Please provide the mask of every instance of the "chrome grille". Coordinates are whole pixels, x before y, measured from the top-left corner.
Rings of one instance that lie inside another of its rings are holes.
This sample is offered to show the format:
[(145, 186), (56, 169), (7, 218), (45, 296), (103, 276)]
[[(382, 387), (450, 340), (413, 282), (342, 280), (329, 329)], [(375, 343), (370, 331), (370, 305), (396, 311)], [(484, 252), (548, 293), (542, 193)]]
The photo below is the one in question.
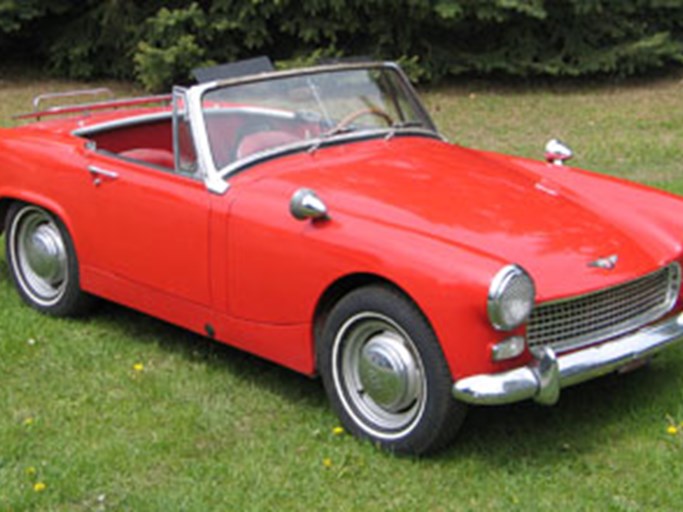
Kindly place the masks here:
[(531, 315), (527, 329), (527, 335), (529, 346), (547, 345), (560, 352), (613, 338), (639, 328), (655, 320), (673, 308), (679, 293), (681, 281), (681, 270), (679, 265), (674, 263), (653, 273), (624, 284), (577, 297), (538, 305)]

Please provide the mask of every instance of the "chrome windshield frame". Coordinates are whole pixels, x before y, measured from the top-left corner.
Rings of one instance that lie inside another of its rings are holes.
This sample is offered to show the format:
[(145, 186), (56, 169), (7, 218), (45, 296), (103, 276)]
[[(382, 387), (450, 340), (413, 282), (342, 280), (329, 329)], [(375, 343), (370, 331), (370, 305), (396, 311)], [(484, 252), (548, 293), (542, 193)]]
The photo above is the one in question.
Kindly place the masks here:
[[(262, 73), (237, 78), (207, 82), (190, 87), (186, 92), (189, 116), (196, 147), (199, 169), (208, 190), (217, 194), (224, 194), (229, 188), (228, 179), (235, 173), (260, 161), (296, 151), (315, 150), (326, 145), (399, 134), (413, 134), (441, 138), (431, 118), (404, 72), (395, 62), (359, 62), (324, 65), (312, 67)], [(357, 133), (338, 134), (327, 139), (316, 137), (275, 148), (241, 159), (221, 168), (217, 168), (213, 159), (211, 146), (203, 113), (202, 102), (205, 94), (219, 88), (300, 76), (314, 75), (329, 72), (350, 71), (364, 69), (387, 69), (396, 73), (406, 96), (411, 106), (428, 124), (424, 127), (411, 127), (401, 128), (391, 127), (367, 130)]]

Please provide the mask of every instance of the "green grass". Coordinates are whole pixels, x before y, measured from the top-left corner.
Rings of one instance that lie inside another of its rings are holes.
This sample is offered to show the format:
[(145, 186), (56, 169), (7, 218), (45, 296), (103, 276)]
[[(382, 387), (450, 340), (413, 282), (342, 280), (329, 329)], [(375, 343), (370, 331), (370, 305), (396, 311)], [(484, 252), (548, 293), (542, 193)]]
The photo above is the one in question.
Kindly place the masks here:
[[(679, 510), (683, 499), (683, 433), (669, 434), (666, 427), (683, 423), (683, 346), (668, 351), (643, 370), (565, 390), (558, 405), (548, 409), (528, 402), (500, 408), (473, 408), (455, 445), (436, 458), (421, 460), (392, 457), (350, 437), (331, 432), (338, 423), (328, 407), (320, 383), (110, 303), (84, 319), (68, 320), (44, 317), (23, 305), (10, 285), (4, 259), (0, 262), (0, 511), (335, 510), (474, 510), (601, 510), (624, 511)], [(575, 147), (577, 166), (602, 170), (683, 194), (683, 111), (679, 106), (683, 87), (680, 78), (619, 87), (507, 88), (478, 83), (428, 91), (425, 97), (439, 124), (453, 142), (540, 158), (546, 138), (559, 135)], [(0, 87), (0, 116), (6, 125), (8, 115), (30, 109), (30, 97), (44, 90), (72, 88), (74, 84), (26, 79), (9, 81), (4, 72)], [(129, 87), (113, 84), (120, 94), (130, 94)], [(33, 487), (39, 481), (47, 486), (40, 492)]]

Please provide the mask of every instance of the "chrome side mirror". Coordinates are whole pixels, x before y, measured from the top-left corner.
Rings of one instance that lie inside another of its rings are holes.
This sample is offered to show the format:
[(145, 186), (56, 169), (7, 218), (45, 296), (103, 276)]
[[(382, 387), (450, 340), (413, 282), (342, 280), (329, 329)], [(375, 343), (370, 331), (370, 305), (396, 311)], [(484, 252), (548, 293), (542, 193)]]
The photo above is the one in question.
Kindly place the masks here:
[(563, 142), (557, 139), (550, 139), (545, 146), (545, 157), (547, 162), (560, 166), (564, 165), (564, 162), (572, 158), (574, 154), (571, 148)]
[(299, 188), (293, 195), (290, 202), (290, 213), (298, 220), (312, 219), (312, 220), (329, 218), (326, 205), (313, 190), (306, 188)]

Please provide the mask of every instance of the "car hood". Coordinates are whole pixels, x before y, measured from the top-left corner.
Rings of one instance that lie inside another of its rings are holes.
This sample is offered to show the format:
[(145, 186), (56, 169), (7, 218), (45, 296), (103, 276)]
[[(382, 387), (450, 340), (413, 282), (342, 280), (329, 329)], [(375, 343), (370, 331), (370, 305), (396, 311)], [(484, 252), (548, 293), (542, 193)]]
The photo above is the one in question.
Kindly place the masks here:
[[(540, 300), (562, 297), (568, 293), (583, 293), (624, 281), (653, 270), (680, 254), (682, 236), (676, 236), (659, 221), (628, 213), (636, 204), (665, 198), (678, 207), (679, 218), (683, 217), (680, 201), (660, 193), (607, 178), (550, 165), (470, 150), (439, 141), (416, 137), (397, 137), (390, 140), (360, 142), (321, 149), (310, 155), (299, 155), (297, 164), (285, 167), (280, 177), (293, 185), (314, 188), (327, 204), (331, 215), (351, 215), (421, 233), (482, 253), (503, 263), (517, 263), (527, 269), (536, 282)], [(617, 257), (616, 265), (612, 269), (600, 268), (599, 260)], [(579, 184), (563, 178), (579, 172), (583, 181)], [(313, 159), (316, 165), (305, 165), (300, 159)]]

